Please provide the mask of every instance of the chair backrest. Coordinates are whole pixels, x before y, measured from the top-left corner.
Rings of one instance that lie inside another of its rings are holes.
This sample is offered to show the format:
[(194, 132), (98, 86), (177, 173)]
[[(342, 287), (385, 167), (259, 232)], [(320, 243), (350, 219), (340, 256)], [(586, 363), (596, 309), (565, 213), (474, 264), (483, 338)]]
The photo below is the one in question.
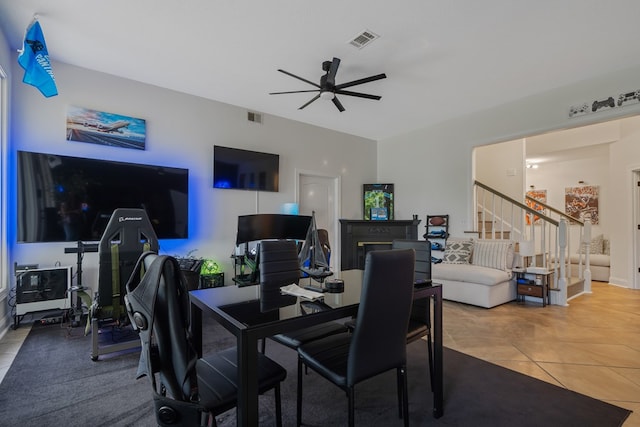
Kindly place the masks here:
[(410, 248), (414, 249), (416, 253), (415, 267), (414, 271), (415, 275), (414, 281), (425, 280), (431, 280), (431, 246), (429, 240), (409, 240), (397, 239), (392, 241), (392, 249), (406, 249)]
[(143, 209), (125, 208), (119, 208), (114, 211), (105, 229), (98, 246), (99, 260), (98, 293), (98, 304), (102, 307), (121, 305), (125, 292), (125, 286), (140, 256), (146, 251), (158, 252), (159, 248), (158, 240), (147, 214)]
[(412, 300), (415, 256), (414, 249), (405, 249), (401, 250), (379, 250), (369, 252), (366, 257), (360, 305), (358, 311), (357, 320), (350, 346), (347, 375), (347, 382), (349, 386), (377, 374), (402, 365), (406, 362), (406, 337)]
[(277, 240), (272, 241), (261, 241), (259, 252), (260, 294), (261, 310), (268, 310), (290, 305), (296, 302), (296, 298), (289, 295), (281, 295), (280, 287), (299, 283), (301, 274), (296, 242), (292, 240)]
[[(154, 374), (158, 373), (162, 384), (173, 399), (180, 401), (189, 402), (196, 385), (195, 381), (195, 362), (197, 356), (189, 336), (190, 314), (190, 304), (186, 281), (175, 258), (164, 255), (160, 256), (152, 252), (145, 252), (140, 258), (134, 269), (134, 274), (126, 285), (126, 299), (127, 311), (134, 327), (139, 333), (142, 345), (138, 377), (146, 375), (151, 376), (154, 392), (161, 393), (156, 383)], [(136, 273), (143, 271), (142, 279), (138, 280)]]
[(327, 263), (330, 263), (331, 248), (329, 240), (329, 235), (327, 230), (325, 229), (319, 229), (317, 230), (318, 234), (318, 239), (324, 253)]
[[(432, 278), (431, 271), (431, 243), (427, 240), (409, 240), (397, 239), (392, 241), (392, 249), (402, 249), (413, 248), (416, 253), (416, 258), (414, 272), (414, 281), (424, 281), (430, 283)], [(423, 324), (430, 325), (430, 303), (429, 299), (421, 299), (413, 301), (412, 306), (411, 314), (410, 318)]]

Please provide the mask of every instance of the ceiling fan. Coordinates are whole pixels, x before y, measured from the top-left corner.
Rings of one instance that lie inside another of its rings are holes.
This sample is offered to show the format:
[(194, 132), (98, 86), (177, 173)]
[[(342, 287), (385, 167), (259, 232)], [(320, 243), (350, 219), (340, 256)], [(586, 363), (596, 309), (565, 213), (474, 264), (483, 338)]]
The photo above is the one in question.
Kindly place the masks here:
[(278, 71), (317, 87), (319, 89), (278, 92), (273, 92), (269, 95), (311, 92), (319, 92), (316, 96), (300, 107), (298, 109), (303, 109), (319, 98), (331, 100), (341, 113), (346, 110), (338, 99), (336, 95), (345, 95), (376, 100), (380, 100), (381, 96), (367, 94), (363, 93), (344, 90), (345, 89), (354, 86), (386, 78), (384, 73), (336, 85), (335, 80), (336, 75), (340, 63), (340, 59), (334, 57), (332, 61), (324, 61), (321, 68), (327, 73), (320, 78), (320, 85), (286, 71), (282, 69), (278, 69)]

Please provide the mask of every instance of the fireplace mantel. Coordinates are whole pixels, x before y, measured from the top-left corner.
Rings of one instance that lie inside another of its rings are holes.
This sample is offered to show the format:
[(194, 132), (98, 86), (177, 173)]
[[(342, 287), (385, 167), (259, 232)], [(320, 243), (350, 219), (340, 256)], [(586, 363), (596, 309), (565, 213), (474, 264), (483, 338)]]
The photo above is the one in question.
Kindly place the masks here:
[(417, 240), (417, 227), (420, 222), (420, 219), (410, 220), (390, 220), (386, 221), (356, 220), (340, 219), (341, 227), (341, 267), (343, 270), (356, 269), (364, 269), (364, 262), (367, 251), (376, 249), (391, 248), (391, 242), (395, 239), (406, 239)]

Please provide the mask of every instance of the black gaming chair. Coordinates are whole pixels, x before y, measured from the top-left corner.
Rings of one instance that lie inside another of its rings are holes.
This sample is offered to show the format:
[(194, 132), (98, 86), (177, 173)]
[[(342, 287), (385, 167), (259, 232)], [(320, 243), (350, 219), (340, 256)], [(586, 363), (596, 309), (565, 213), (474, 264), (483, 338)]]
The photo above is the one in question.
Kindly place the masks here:
[[(142, 209), (126, 208), (118, 208), (112, 214), (98, 245), (99, 263), (98, 292), (90, 310), (90, 315), (92, 339), (92, 348), (91, 357), (94, 361), (98, 359), (100, 355), (138, 347), (140, 342), (136, 339), (126, 339), (127, 334), (123, 333), (119, 340), (113, 334), (127, 322), (127, 317), (123, 302), (125, 291), (125, 285), (132, 274), (137, 261), (143, 252), (148, 251), (158, 252), (159, 246), (157, 237), (146, 212)], [(100, 342), (100, 325), (112, 327), (112, 341), (108, 343)]]
[[(296, 244), (293, 240), (279, 240), (277, 241), (264, 241), (260, 242), (259, 257), (261, 307), (273, 306), (278, 307), (295, 303), (297, 298), (288, 295), (281, 295), (280, 287), (292, 284), (298, 284), (301, 276)], [(297, 330), (275, 335), (269, 338), (279, 343), (295, 350), (302, 344), (337, 333), (345, 332), (347, 328), (343, 325), (335, 322), (328, 322)], [(262, 340), (262, 353), (265, 352), (266, 340)]]
[(297, 425), (301, 425), (302, 397), (302, 369), (304, 365), (315, 371), (345, 391), (348, 398), (348, 413), (349, 427), (354, 425), (355, 386), (359, 383), (391, 369), (396, 369), (400, 418), (404, 418), (404, 425), (408, 426), (409, 421), (406, 370), (406, 334), (413, 296), (413, 271), (416, 252), (412, 249), (371, 251), (367, 254), (358, 317), (353, 334), (347, 332), (334, 335), (302, 345), (298, 350), (299, 357), (298, 362)]
[[(137, 377), (149, 376), (152, 384), (156, 420), (159, 426), (216, 426), (215, 416), (236, 406), (237, 392), (237, 351), (235, 347), (198, 358), (191, 339), (190, 324), (190, 305), (186, 281), (176, 259), (169, 256), (160, 256), (149, 251), (141, 256), (131, 279), (127, 285), (126, 304), (128, 313), (134, 327), (139, 333), (142, 349)], [(281, 427), (280, 384), (286, 377), (286, 370), (266, 356), (258, 354), (258, 387), (260, 394), (275, 388), (276, 410), (276, 424)], [(146, 271), (141, 280), (137, 280), (138, 274), (144, 267)]]

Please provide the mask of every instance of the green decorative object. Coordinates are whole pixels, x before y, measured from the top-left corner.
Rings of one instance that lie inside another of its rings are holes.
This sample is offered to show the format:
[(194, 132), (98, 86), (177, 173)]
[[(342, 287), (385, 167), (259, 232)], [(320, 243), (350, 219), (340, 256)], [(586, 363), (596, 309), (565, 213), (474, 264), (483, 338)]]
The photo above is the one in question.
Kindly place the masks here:
[(218, 264), (212, 260), (210, 259), (204, 259), (203, 262), (200, 272), (201, 275), (211, 275), (216, 274), (221, 272), (221, 270)]

